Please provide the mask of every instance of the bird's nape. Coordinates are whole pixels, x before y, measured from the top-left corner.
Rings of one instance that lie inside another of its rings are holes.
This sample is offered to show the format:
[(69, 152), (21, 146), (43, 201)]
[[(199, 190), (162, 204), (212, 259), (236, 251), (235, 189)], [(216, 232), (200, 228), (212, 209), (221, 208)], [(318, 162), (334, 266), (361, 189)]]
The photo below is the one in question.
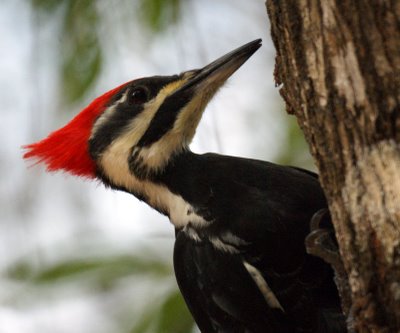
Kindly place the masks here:
[(92, 179), (96, 177), (96, 167), (95, 163), (90, 157), (88, 147), (88, 142), (91, 134), (91, 130), (96, 118), (104, 111), (111, 98), (127, 84), (123, 84), (109, 91), (97, 98), (91, 103), (67, 124), (63, 127), (51, 133), (45, 138), (37, 142), (23, 146), (24, 152), (23, 159), (31, 159), (36, 161), (36, 163), (43, 163), (46, 167), (47, 171), (53, 172), (58, 171), (64, 171), (76, 176)]

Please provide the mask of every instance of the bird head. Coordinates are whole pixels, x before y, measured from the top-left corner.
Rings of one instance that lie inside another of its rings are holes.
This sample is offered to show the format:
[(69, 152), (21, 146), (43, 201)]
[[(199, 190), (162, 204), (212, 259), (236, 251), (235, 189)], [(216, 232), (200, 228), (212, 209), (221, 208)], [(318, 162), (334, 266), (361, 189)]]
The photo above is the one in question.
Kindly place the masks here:
[(261, 40), (255, 40), (240, 47), (223, 56), (201, 69), (192, 70), (171, 76), (155, 76), (134, 80), (121, 85), (97, 98), (66, 125), (60, 129), (53, 132), (46, 138), (38, 142), (25, 146), (24, 159), (36, 159), (38, 163), (44, 163), (49, 171), (61, 170), (79, 176), (90, 178), (98, 178), (110, 185), (121, 188), (129, 189), (128, 179), (146, 179), (162, 171), (174, 157), (188, 149), (206, 105), (229, 77), (261, 46)]

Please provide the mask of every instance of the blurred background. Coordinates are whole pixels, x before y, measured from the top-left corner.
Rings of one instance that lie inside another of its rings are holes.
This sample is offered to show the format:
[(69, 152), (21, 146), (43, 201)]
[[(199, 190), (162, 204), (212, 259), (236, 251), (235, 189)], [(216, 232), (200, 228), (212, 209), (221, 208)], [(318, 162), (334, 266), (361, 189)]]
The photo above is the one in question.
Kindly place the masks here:
[(98, 95), (124, 82), (143, 76), (167, 75), (202, 66), (240, 45), (257, 38), (263, 38), (263, 47), (233, 76), (208, 107), (192, 145), (194, 151), (200, 153), (209, 151), (260, 159), (310, 168), (314, 168), (294, 118), (287, 115), (273, 80), (274, 51), (269, 34), (269, 25), (263, 0), (62, 0), (2, 0), (0, 6), (0, 98), (1, 102), (0, 145), (0, 302), (0, 333), (80, 333), (197, 332), (192, 320), (177, 289), (172, 266), (174, 231), (168, 220), (128, 194), (107, 190), (99, 183), (86, 181), (62, 174), (48, 174), (39, 166), (31, 166), (22, 160), (21, 145), (38, 140), (63, 125)]

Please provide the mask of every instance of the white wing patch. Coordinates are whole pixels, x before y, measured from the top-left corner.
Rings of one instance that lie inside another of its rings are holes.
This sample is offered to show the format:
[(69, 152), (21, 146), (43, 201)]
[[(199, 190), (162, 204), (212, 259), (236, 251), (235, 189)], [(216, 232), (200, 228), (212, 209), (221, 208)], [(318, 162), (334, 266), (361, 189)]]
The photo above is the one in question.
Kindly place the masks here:
[(223, 242), (219, 237), (215, 236), (210, 236), (209, 239), (213, 246), (218, 250), (220, 250), (227, 253), (234, 254), (239, 253), (239, 250), (233, 245)]
[(231, 254), (240, 253), (240, 251), (239, 247), (242, 246), (247, 245), (250, 243), (240, 238), (228, 231), (216, 236), (210, 236), (209, 239), (210, 241), (216, 249)]
[(201, 242), (201, 239), (196, 230), (189, 225), (186, 225), (183, 230), (186, 234), (188, 236), (193, 240), (196, 242)]
[(252, 265), (245, 261), (243, 261), (243, 263), (246, 269), (249, 273), (256, 284), (263, 295), (268, 305), (272, 308), (280, 309), (280, 310), (284, 312), (284, 310), (279, 301), (271, 289), (258, 269)]

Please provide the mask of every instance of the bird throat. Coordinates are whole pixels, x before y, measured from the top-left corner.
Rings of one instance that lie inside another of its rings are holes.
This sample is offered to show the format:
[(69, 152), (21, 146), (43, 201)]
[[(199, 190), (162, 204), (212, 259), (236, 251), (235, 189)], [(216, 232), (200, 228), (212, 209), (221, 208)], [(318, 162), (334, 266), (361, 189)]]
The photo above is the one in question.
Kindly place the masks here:
[[(124, 190), (132, 194), (140, 200), (144, 200), (147, 204), (161, 213), (168, 216), (172, 224), (177, 228), (182, 228), (189, 224), (200, 227), (210, 223), (202, 217), (196, 214), (196, 209), (179, 195), (172, 192), (164, 185), (155, 181), (150, 177), (145, 177), (151, 170), (145, 170), (146, 166), (142, 165), (142, 169), (139, 176), (134, 172), (132, 172), (132, 167), (130, 162), (131, 154), (128, 149), (123, 155), (116, 145), (111, 145), (102, 155), (100, 159), (100, 164), (103, 172), (108, 184), (112, 187)], [(136, 166), (138, 172), (140, 167)]]

